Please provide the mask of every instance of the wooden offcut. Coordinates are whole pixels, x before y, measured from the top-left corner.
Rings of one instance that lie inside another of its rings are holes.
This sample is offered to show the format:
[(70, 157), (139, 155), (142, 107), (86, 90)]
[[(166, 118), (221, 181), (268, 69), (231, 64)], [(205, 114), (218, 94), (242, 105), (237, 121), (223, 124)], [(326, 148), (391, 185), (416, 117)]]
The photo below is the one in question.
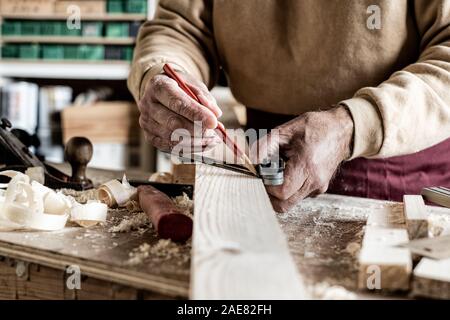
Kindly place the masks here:
[(285, 237), (277, 221), (276, 216), (261, 180), (210, 166), (198, 165), (196, 169), (196, 177), (194, 201), (194, 225), (190, 295), (194, 299), (292, 299), (307, 298), (300, 276), (288, 249)]
[[(412, 258), (409, 249), (397, 247), (398, 245), (406, 243), (409, 241), (402, 204), (384, 207), (371, 213), (368, 219), (359, 258), (358, 289), (365, 290), (406, 291), (410, 286), (410, 280), (412, 269)], [(378, 276), (379, 281), (376, 280)]]
[(73, 106), (65, 108), (62, 113), (62, 125), (64, 142), (75, 136), (81, 136), (86, 137), (93, 143), (107, 143), (136, 144), (139, 138), (138, 119), (139, 115), (137, 106), (133, 103), (125, 102), (98, 102), (90, 106)]
[(450, 299), (450, 259), (442, 260), (432, 260), (424, 257), (414, 270), (413, 295), (417, 297), (421, 297), (439, 299)]
[(411, 240), (420, 238), (424, 238), (428, 236), (428, 220), (426, 212), (426, 207), (424, 202), (422, 196), (418, 195), (404, 195), (404, 212), (408, 233)]

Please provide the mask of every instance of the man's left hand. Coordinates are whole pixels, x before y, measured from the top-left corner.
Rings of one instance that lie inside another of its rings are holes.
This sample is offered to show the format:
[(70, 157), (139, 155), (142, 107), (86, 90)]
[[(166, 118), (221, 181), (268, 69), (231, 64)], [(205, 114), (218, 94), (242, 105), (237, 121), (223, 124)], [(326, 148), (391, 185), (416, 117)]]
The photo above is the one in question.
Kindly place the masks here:
[(279, 151), (280, 155), (287, 160), (284, 176), (284, 184), (280, 186), (268, 186), (267, 189), (274, 208), (278, 212), (285, 212), (301, 200), (309, 196), (315, 196), (324, 192), (328, 189), (329, 183), (341, 162), (349, 158), (351, 154), (351, 147), (353, 136), (353, 121), (349, 112), (345, 107), (340, 106), (326, 111), (306, 113), (281, 126), (277, 127), (279, 139), (275, 139), (276, 135), (272, 132), (266, 139), (262, 139), (252, 147), (251, 156), (258, 158), (257, 154), (261, 155), (270, 154)]

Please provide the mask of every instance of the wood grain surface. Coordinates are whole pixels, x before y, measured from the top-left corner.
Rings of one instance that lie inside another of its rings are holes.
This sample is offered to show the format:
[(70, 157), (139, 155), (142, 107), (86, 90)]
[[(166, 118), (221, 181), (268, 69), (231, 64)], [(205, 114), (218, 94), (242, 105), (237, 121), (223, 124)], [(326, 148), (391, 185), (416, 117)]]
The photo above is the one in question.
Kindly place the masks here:
[(307, 297), (299, 273), (289, 252), (285, 236), (280, 228), (266, 192), (261, 180), (204, 165), (197, 165), (196, 172), (193, 246), (191, 272), (191, 298), (196, 299), (298, 299)]

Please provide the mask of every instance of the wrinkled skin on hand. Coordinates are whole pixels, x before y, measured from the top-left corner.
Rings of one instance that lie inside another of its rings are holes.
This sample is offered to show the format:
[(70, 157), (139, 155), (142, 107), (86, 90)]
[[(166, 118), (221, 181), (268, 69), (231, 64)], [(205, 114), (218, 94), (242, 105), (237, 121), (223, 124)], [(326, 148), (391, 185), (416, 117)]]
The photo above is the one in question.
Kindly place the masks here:
[[(199, 99), (201, 103), (200, 104), (190, 97), (182, 90), (174, 80), (163, 74), (156, 75), (147, 84), (144, 96), (138, 104), (140, 112), (139, 124), (144, 131), (146, 139), (155, 147), (168, 153), (180, 141), (172, 141), (171, 136), (173, 132), (178, 129), (187, 129), (191, 138), (190, 143), (194, 148), (192, 151), (198, 151), (194, 147), (199, 147), (202, 149), (207, 146), (213, 145), (220, 141), (213, 131), (217, 127), (218, 123), (217, 119), (222, 113), (214, 98), (208, 90), (207, 86), (190, 75), (179, 73), (180, 76)], [(194, 121), (200, 121), (202, 127), (194, 132)]]
[(353, 137), (353, 122), (348, 110), (341, 106), (327, 111), (306, 113), (278, 127), (279, 140), (272, 133), (265, 139), (261, 139), (252, 147), (251, 155), (256, 161), (260, 162), (258, 155), (270, 154), (279, 151), (281, 156), (287, 159), (285, 171), (284, 184), (280, 186), (266, 186), (274, 209), (278, 212), (285, 212), (307, 196), (314, 196), (323, 193), (328, 189), (329, 183), (341, 162), (349, 158), (351, 154), (351, 145)]

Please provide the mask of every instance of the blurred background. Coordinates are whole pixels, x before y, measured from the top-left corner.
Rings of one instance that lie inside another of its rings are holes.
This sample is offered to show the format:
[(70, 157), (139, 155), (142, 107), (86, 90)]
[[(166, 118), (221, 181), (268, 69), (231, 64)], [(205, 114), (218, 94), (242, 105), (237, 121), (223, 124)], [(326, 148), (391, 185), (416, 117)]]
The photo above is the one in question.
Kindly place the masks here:
[[(20, 129), (31, 150), (49, 162), (60, 163), (64, 162), (63, 151), (64, 143), (74, 136), (84, 136), (90, 139), (94, 146), (94, 154), (90, 167), (117, 170), (137, 169), (145, 171), (172, 171), (168, 156), (153, 149), (144, 140), (138, 124), (138, 111), (126, 84), (136, 38), (140, 25), (153, 17), (157, 8), (157, 0), (0, 0), (1, 45), (0, 76), (0, 116), (10, 120), (14, 128)], [(222, 120), (226, 126), (232, 128), (245, 124), (245, 109), (235, 101), (227, 87), (225, 77), (221, 76), (220, 85), (212, 91), (224, 112)], [(75, 15), (79, 12), (81, 18), (77, 21)]]

